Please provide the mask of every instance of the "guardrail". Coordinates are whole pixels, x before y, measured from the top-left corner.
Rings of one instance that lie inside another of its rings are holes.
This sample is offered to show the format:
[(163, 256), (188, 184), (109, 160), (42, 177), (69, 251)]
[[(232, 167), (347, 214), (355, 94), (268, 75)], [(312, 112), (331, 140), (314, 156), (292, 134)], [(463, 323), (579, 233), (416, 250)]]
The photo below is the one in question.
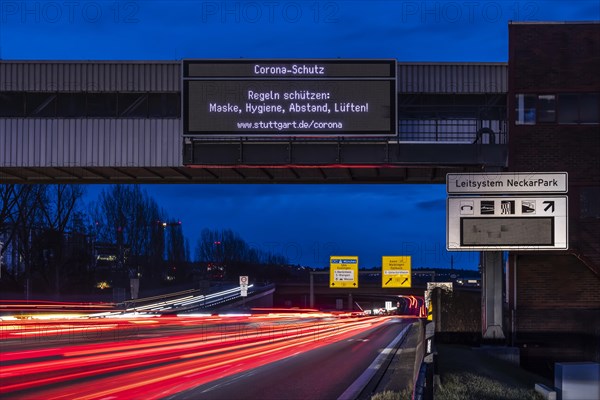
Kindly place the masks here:
[(240, 297), (241, 289), (238, 285), (231, 288), (210, 294), (204, 294), (199, 290), (195, 290), (175, 297), (163, 298), (158, 301), (150, 302), (143, 305), (134, 305), (127, 308), (125, 311), (162, 313), (176, 313), (200, 309), (208, 309), (227, 301)]
[(437, 353), (435, 349), (434, 337), (435, 333), (435, 322), (430, 322), (425, 325), (424, 346), (424, 354), (414, 388), (413, 393), (413, 400), (434, 400), (434, 377), (437, 373)]

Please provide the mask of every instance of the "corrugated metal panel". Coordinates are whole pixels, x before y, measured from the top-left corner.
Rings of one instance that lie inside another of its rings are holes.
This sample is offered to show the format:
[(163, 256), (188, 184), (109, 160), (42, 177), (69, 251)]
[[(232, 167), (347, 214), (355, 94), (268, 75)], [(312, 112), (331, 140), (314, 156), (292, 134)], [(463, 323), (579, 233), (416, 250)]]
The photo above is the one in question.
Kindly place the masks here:
[(420, 63), (416, 64), (400, 63), (398, 67), (398, 93), (461, 93), (465, 94), (488, 93), (507, 93), (508, 89), (507, 80), (507, 63)]
[[(0, 91), (90, 91), (94, 92), (117, 91), (180, 91), (180, 62), (174, 61), (122, 62), (113, 61), (74, 62), (35, 61), (0, 61)], [(400, 93), (507, 93), (507, 63), (399, 63), (398, 68), (398, 88)]]
[(9, 118), (0, 120), (0, 167), (134, 167), (182, 167), (182, 153), (181, 120), (177, 119), (26, 119)]
[(82, 62), (0, 61), (0, 91), (79, 91), (102, 92), (131, 91), (145, 91), (176, 92), (180, 91), (180, 62)]

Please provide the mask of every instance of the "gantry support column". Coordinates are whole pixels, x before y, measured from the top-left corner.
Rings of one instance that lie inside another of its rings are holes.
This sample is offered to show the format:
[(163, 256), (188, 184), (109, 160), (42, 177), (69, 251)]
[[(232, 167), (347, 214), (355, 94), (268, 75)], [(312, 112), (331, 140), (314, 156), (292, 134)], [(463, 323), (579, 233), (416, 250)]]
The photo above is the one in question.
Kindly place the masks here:
[(504, 339), (505, 337), (503, 330), (503, 261), (502, 252), (494, 251), (486, 251), (481, 253), (482, 269), (482, 335), (484, 339)]

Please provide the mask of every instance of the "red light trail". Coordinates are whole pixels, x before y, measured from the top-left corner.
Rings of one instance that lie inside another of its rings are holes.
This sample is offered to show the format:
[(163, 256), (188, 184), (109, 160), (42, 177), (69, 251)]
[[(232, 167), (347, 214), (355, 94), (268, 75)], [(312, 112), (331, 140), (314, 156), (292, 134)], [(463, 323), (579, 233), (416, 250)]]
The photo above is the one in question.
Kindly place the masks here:
[(343, 314), (309, 313), (283, 314), (260, 315), (233, 317), (218, 316), (88, 320), (28, 321), (13, 320), (0, 322), (3, 350), (0, 359), (2, 385), (0, 389), (0, 397), (28, 399), (97, 399), (162, 398), (226, 376), (249, 370), (272, 362), (350, 338), (364, 331), (375, 328), (389, 321), (393, 317), (358, 318)]

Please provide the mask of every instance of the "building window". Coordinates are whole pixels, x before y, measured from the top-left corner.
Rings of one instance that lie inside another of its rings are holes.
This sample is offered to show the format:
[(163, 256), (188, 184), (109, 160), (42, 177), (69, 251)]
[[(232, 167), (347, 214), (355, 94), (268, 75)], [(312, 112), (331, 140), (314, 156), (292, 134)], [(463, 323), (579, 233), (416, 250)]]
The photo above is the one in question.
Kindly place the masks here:
[(0, 118), (83, 118), (87, 117), (104, 118), (181, 118), (180, 93), (159, 93), (137, 92), (120, 93), (78, 92), (0, 92)]
[(600, 123), (600, 93), (567, 93), (558, 95), (558, 100), (556, 94), (545, 94), (541, 95), (527, 94), (516, 94), (515, 123), (518, 125), (533, 125), (537, 123), (542, 123), (551, 124), (555, 123), (564, 124), (596, 124)]
[(561, 124), (596, 124), (600, 123), (600, 93), (579, 93), (577, 94), (560, 94), (558, 103), (559, 115), (558, 122)]
[(179, 95), (171, 93), (153, 93), (149, 95), (148, 102), (148, 113), (150, 118), (167, 118), (178, 117), (180, 114), (180, 99)]
[(535, 124), (536, 120), (536, 95), (528, 94), (517, 94), (516, 99), (515, 120), (517, 125), (522, 125)]
[(20, 117), (24, 116), (25, 107), (24, 106), (24, 94), (21, 92), (0, 92), (0, 117)]
[(59, 93), (58, 98), (57, 117), (69, 117), (67, 118), (86, 117), (86, 93)]
[(43, 93), (45, 92), (35, 93), (27, 93), (25, 97), (26, 113), (26, 117), (43, 118), (56, 117), (57, 97), (57, 93)]
[(118, 113), (119, 117), (130, 118), (146, 118), (148, 115), (148, 93), (120, 93), (118, 97)]
[(578, 112), (578, 94), (561, 94), (559, 97), (559, 123), (564, 124), (574, 124), (578, 123), (579, 119)]
[(600, 122), (600, 93), (587, 93), (585, 94), (581, 94), (579, 100), (579, 110), (580, 122), (584, 124), (589, 123), (596, 123), (596, 124)]
[(556, 122), (556, 96), (553, 94), (549, 95), (537, 95), (537, 121), (541, 123), (552, 123)]
[(600, 187), (582, 187), (580, 193), (580, 212), (582, 218), (600, 218)]
[(117, 109), (117, 97), (116, 93), (87, 93), (87, 109), (86, 113), (88, 117), (100, 117), (104, 118), (109, 117), (116, 117)]

